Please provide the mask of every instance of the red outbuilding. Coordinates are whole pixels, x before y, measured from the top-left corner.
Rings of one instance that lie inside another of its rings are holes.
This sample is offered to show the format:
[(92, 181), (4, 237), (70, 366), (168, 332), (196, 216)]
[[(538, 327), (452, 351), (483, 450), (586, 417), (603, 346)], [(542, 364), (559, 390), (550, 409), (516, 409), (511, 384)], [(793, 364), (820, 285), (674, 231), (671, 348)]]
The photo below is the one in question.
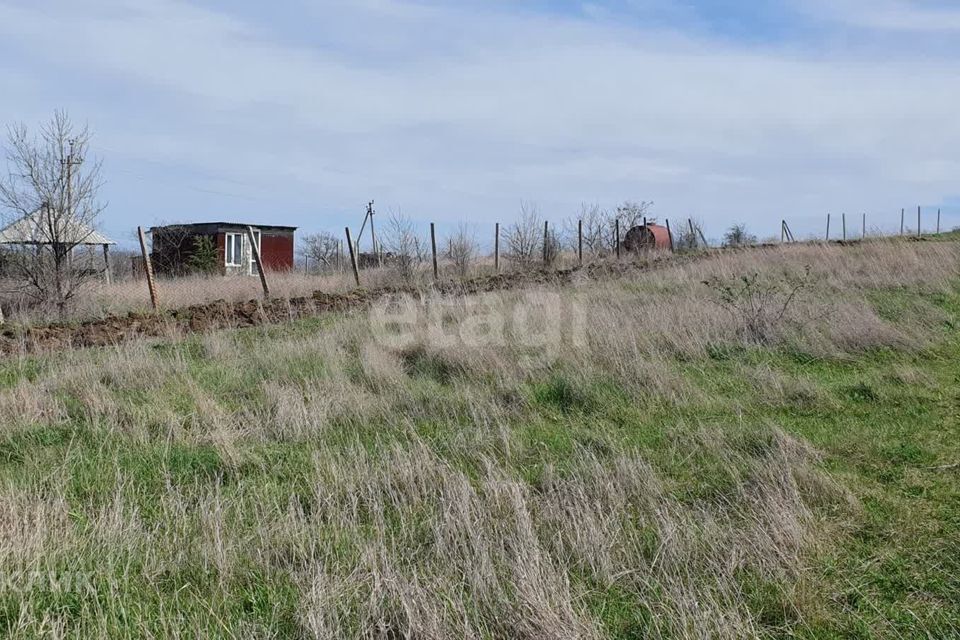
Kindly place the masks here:
[(168, 275), (182, 275), (200, 271), (228, 274), (257, 275), (257, 270), (248, 235), (248, 228), (252, 228), (254, 241), (259, 248), (264, 269), (270, 271), (288, 271), (294, 268), (294, 238), (296, 227), (271, 225), (250, 225), (226, 222), (208, 222), (160, 226), (151, 229), (152, 243), (151, 259), (157, 273)]

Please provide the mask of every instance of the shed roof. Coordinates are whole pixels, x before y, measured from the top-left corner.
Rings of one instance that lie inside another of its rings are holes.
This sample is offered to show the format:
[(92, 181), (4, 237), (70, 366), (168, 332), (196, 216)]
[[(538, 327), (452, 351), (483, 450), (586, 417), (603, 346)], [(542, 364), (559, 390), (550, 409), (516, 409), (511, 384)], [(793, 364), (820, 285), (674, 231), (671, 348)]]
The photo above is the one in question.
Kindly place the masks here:
[[(17, 220), (0, 230), (0, 244), (41, 245), (53, 244), (54, 237), (42, 222), (41, 209), (33, 213)], [(62, 235), (58, 240), (61, 244), (80, 245), (112, 245), (116, 243), (91, 227), (78, 221), (73, 221), (65, 226)]]
[(158, 229), (173, 228), (207, 228), (211, 227), (238, 228), (245, 228), (249, 226), (258, 229), (274, 229), (284, 231), (296, 231), (299, 227), (270, 224), (257, 224), (242, 222), (208, 221), (210, 222), (176, 223), (154, 227), (149, 230), (152, 232)]

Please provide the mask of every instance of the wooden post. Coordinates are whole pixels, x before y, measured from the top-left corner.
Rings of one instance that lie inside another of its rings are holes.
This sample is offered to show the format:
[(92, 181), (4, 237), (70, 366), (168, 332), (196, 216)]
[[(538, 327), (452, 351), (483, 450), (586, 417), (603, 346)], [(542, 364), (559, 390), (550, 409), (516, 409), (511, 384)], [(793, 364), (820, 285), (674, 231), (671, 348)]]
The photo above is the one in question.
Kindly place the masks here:
[(109, 244), (103, 244), (104, 274), (104, 279), (106, 284), (108, 285), (112, 284), (112, 277), (110, 259), (109, 248)]
[(941, 211), (941, 210), (942, 209), (938, 208), (937, 219), (936, 230), (936, 232), (939, 236), (941, 227), (940, 225)]
[(917, 236), (918, 238), (922, 237), (921, 220), (921, 206), (917, 206)]
[(581, 268), (583, 264), (583, 224), (582, 219), (578, 221), (578, 261)]
[(265, 271), (261, 257), (260, 248), (255, 239), (254, 230), (252, 226), (247, 226), (247, 236), (250, 243), (253, 260), (257, 267), (258, 273), (262, 288), (265, 300), (270, 298), (270, 293)]
[(357, 258), (354, 244), (351, 237), (349, 227), (345, 227), (347, 245), (349, 250), (351, 264), (356, 284), (359, 288), (360, 284), (359, 271), (357, 262)]
[(903, 207), (901, 210), (901, 216), (900, 235), (902, 236), (904, 233), (904, 231), (905, 209)]
[(668, 234), (669, 246), (671, 253), (675, 252), (674, 251), (674, 241), (669, 221), (669, 219), (666, 219), (666, 226)]
[(617, 259), (621, 258), (620, 235), (620, 221), (618, 217), (615, 221), (615, 254)]
[(781, 220), (781, 244), (784, 243), (786, 234), (785, 224), (785, 220)]
[(827, 213), (826, 235), (826, 241), (829, 242), (830, 238), (830, 230), (831, 214)]
[(866, 238), (866, 213), (862, 214), (862, 239)]
[(846, 227), (846, 220), (845, 213), (842, 213), (842, 237), (845, 242), (847, 238)]
[(545, 266), (548, 261), (548, 245), (549, 225), (548, 221), (544, 221), (543, 249), (543, 262)]
[(144, 263), (144, 270), (145, 270), (152, 307), (155, 312), (158, 308), (158, 301), (153, 269), (151, 258), (147, 250), (146, 238), (142, 227), (138, 227), (138, 233), (140, 245)]
[(688, 224), (690, 233), (691, 245), (689, 248), (692, 249), (696, 248), (697, 240), (697, 236), (691, 218), (688, 218)]
[(430, 227), (432, 254), (432, 261), (434, 280), (439, 281), (439, 275), (435, 231), (435, 224), (431, 222)]
[(498, 221), (495, 225), (495, 241), (494, 248), (495, 268), (495, 272), (499, 275), (500, 269), (500, 225)]

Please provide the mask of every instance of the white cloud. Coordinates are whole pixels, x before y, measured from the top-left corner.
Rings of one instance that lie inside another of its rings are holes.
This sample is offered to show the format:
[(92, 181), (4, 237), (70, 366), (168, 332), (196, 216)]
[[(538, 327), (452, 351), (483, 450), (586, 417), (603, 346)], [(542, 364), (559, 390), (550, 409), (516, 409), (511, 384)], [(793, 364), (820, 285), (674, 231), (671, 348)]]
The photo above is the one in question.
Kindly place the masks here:
[(960, 30), (960, 7), (913, 0), (800, 0), (798, 6), (821, 17), (861, 28), (894, 31), (941, 32), (946, 33)]
[[(307, 3), (305, 15), (317, 22), (316, 37), (281, 38), (282, 30), (173, 0), (99, 0), (79, 6), (65, 1), (35, 5), (0, 1), (0, 36), (33, 65), (47, 69), (45, 95), (64, 95), (49, 107), (81, 105), (108, 150), (121, 206), (141, 206), (146, 215), (169, 219), (174, 205), (189, 215), (204, 215), (215, 199), (167, 188), (160, 200), (140, 204), (126, 195), (124, 175), (138, 174), (137, 194), (150, 189), (149, 175), (163, 173), (163, 184), (208, 185), (254, 199), (222, 204), (256, 211), (271, 202), (286, 215), (327, 210), (343, 211), (373, 197), (413, 213), (445, 220), (509, 218), (521, 197), (540, 201), (552, 216), (569, 216), (581, 200), (655, 199), (663, 215), (699, 214), (719, 225), (733, 217), (750, 221), (794, 215), (859, 208), (898, 209), (904, 199), (939, 198), (955, 187), (950, 170), (960, 158), (960, 124), (953, 114), (960, 95), (953, 60), (886, 56), (883, 64), (869, 57), (741, 47), (649, 29), (476, 7), (411, 4), (395, 0)], [(0, 117), (13, 117), (18, 99), (0, 107)], [(364, 29), (345, 38), (344, 28), (362, 24)], [(61, 44), (70, 41), (73, 56), (65, 60)], [(376, 43), (367, 49), (347, 40)]]

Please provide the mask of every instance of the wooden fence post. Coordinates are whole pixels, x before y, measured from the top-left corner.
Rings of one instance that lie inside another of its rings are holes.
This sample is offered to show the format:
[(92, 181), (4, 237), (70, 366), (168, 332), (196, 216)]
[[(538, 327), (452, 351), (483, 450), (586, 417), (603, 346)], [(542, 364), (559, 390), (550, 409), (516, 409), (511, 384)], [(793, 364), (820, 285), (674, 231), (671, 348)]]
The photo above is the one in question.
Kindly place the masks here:
[(846, 223), (846, 218), (845, 213), (842, 213), (842, 238), (845, 242), (847, 238)]
[(357, 287), (361, 286), (360, 285), (359, 269), (358, 267), (357, 258), (354, 244), (350, 232), (349, 227), (345, 227), (346, 236), (346, 240), (350, 256), (351, 265)]
[(942, 209), (938, 208), (937, 217), (936, 232), (939, 236), (941, 227), (940, 226), (941, 210)]
[(578, 222), (578, 261), (580, 266), (583, 267), (583, 223), (581, 218)]
[(432, 263), (434, 280), (439, 281), (439, 275), (437, 254), (435, 230), (435, 224), (431, 222), (430, 225), (431, 242), (432, 254)]
[(543, 240), (542, 257), (542, 261), (545, 266), (548, 261), (548, 245), (549, 223), (545, 219), (544, 224)]
[(158, 308), (158, 300), (152, 263), (150, 256), (147, 250), (145, 234), (142, 227), (138, 226), (138, 233), (141, 250), (144, 262), (144, 269), (146, 274), (152, 307), (155, 312)]
[(781, 220), (781, 244), (785, 242), (786, 232), (785, 224), (785, 220)]
[(618, 217), (615, 221), (615, 250), (616, 258), (620, 259), (621, 255), (620, 238), (620, 221)]
[(261, 259), (260, 248), (256, 243), (254, 231), (252, 227), (248, 225), (247, 230), (247, 236), (251, 246), (251, 253), (257, 268), (263, 292), (264, 298), (269, 299), (270, 293), (264, 267)]
[(500, 224), (498, 221), (495, 225), (495, 242), (494, 249), (495, 267), (495, 271), (498, 275), (500, 271)]
[(827, 213), (826, 234), (826, 241), (829, 242), (830, 238), (830, 230), (831, 214)]
[(866, 238), (866, 213), (862, 214), (862, 239)]
[(665, 219), (668, 235), (669, 247), (672, 254), (674, 251), (674, 242), (672, 234), (672, 231), (670, 226), (669, 219)]
[(917, 236), (918, 238), (922, 237), (921, 220), (921, 206), (917, 206)]
[(110, 258), (109, 245), (105, 243), (102, 247), (103, 251), (104, 269), (104, 276), (105, 284), (110, 285), (112, 284), (112, 278)]
[(901, 208), (901, 218), (900, 233), (901, 237), (904, 233), (904, 232), (905, 209), (906, 208)]

